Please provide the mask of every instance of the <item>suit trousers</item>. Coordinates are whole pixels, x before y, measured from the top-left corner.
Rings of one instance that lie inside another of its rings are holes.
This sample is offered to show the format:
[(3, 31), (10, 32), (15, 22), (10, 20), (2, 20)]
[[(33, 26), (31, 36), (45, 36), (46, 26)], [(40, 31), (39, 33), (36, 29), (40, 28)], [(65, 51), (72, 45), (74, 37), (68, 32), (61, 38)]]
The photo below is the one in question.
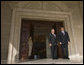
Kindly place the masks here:
[(62, 44), (61, 48), (62, 47), (63, 58), (68, 58), (68, 44)]
[(51, 54), (53, 59), (56, 59), (57, 57), (57, 45), (53, 45), (55, 46), (51, 46)]

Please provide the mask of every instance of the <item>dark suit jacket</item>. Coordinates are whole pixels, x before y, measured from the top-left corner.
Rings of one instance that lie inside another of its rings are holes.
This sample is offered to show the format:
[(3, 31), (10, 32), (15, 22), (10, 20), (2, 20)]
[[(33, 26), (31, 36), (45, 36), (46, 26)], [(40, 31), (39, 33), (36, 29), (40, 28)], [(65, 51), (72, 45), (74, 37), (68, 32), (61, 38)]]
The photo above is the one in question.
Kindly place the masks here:
[(55, 36), (51, 33), (49, 35), (49, 43), (53, 44), (52, 45), (52, 46), (57, 45), (57, 40)]
[(58, 35), (58, 41), (61, 42), (63, 43), (61, 44), (68, 44), (68, 40), (69, 42), (70, 40), (68, 33), (68, 32), (65, 31), (65, 35), (64, 36), (62, 32), (59, 32)]

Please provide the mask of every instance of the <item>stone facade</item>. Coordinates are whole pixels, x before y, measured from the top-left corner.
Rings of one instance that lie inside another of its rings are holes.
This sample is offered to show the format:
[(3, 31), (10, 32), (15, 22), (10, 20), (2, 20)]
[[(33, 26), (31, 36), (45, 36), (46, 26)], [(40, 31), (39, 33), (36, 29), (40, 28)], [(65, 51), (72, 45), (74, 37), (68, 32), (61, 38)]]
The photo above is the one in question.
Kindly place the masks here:
[[(35, 16), (32, 16), (33, 15), (37, 14), (35, 15), (39, 14), (37, 13), (41, 11), (40, 15), (38, 16), (40, 16), (41, 14), (42, 18), (38, 18), (40, 19), (43, 19), (46, 20), (48, 18), (45, 19), (45, 17), (42, 16), (46, 16), (44, 13), (49, 14), (47, 13), (51, 14), (51, 15), (53, 18), (51, 19), (51, 18), (49, 19), (53, 20), (55, 19), (52, 19), (56, 17), (52, 16), (54, 14), (52, 13), (58, 12), (58, 15), (60, 12), (67, 13), (72, 13), (68, 16), (72, 16), (69, 19), (70, 23), (69, 21), (67, 24), (72, 26), (69, 27), (71, 27), (70, 29), (68, 28), (70, 35), (71, 39), (73, 35), (73, 44), (71, 46), (71, 50), (72, 50), (71, 54), (74, 55), (79, 54), (77, 55), (83, 56), (83, 2), (81, 1), (26, 1), (28, 2), (24, 1), (2, 1), (1, 4), (1, 59), (3, 60), (7, 60), (8, 55), (8, 51), (10, 48), (9, 49), (10, 45), (9, 43), (10, 38), (14, 35), (11, 35), (14, 33), (10, 33), (14, 31), (12, 30), (11, 32), (11, 29), (13, 29), (13, 25), (14, 27), (13, 23), (16, 25), (15, 29), (16, 28), (18, 27), (18, 23), (17, 25), (18, 22), (15, 23), (13, 22), (12, 24), (13, 19), (15, 22), (16, 21), (20, 20), (19, 19), (15, 18), (19, 15), (21, 16), (22, 15), (25, 15), (22, 17), (26, 18), (26, 12), (30, 13), (29, 19), (30, 17), (31, 19)], [(17, 49), (19, 47), (15, 45), (18, 45), (16, 44), (13, 45), (16, 46), (15, 48)], [(58, 16), (58, 17), (59, 18), (61, 16)], [(14, 20), (15, 19), (13, 18), (17, 19), (17, 20)], [(14, 59), (10, 62), (11, 63)], [(42, 13), (42, 10), (44, 12)], [(17, 11), (16, 13), (14, 12)], [(21, 12), (22, 11), (23, 11), (25, 12)], [(64, 16), (66, 17), (65, 14)], [(72, 35), (71, 33), (72, 30)], [(20, 14), (20, 13), (22, 14), (20, 15)], [(32, 14), (31, 16), (31, 12)], [(16, 31), (15, 33), (17, 33)]]
[(1, 5), (1, 58), (4, 63), (4, 60), (7, 60), (8, 54), (9, 41), (10, 33), (11, 21), (12, 11), (7, 3), (2, 2)]

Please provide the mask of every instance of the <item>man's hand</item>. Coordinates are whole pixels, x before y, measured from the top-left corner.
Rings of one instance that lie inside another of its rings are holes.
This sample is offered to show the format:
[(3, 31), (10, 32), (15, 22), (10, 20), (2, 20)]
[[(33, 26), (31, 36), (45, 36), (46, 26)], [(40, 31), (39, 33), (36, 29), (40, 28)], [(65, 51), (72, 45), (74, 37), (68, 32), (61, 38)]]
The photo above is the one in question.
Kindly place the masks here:
[(62, 44), (60, 41), (60, 46)]
[(70, 41), (68, 41), (68, 45), (70, 45)]
[(70, 43), (70, 41), (67, 42)]
[(50, 42), (49, 44), (50, 48), (52, 45)]

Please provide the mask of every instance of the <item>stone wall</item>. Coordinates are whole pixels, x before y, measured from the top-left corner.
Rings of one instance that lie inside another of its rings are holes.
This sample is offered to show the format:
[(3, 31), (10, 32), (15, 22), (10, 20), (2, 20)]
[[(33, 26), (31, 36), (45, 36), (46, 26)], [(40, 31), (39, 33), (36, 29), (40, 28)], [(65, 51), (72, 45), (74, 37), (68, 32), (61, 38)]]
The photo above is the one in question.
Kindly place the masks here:
[(12, 11), (7, 3), (3, 2), (1, 2), (1, 58), (3, 62), (6, 60), (7, 60), (8, 52), (9, 41), (10, 33), (11, 19)]

